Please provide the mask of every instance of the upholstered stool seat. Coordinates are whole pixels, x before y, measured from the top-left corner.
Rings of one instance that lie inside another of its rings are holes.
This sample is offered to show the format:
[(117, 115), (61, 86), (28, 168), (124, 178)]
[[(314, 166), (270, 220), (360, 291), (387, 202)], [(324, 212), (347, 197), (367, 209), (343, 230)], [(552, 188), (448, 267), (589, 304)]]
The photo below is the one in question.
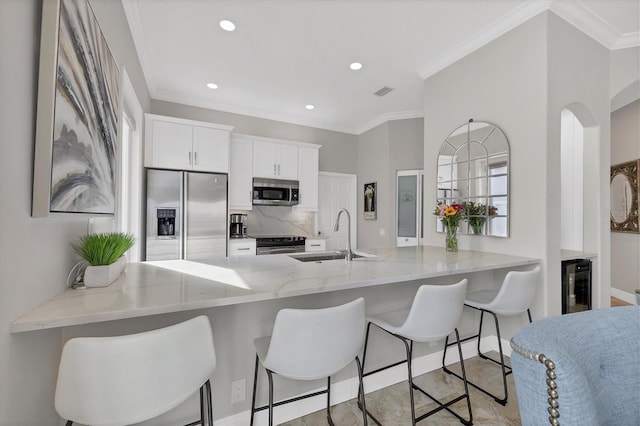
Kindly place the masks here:
[(63, 347), (59, 368), (55, 397), (55, 408), (59, 415), (67, 420), (68, 426), (74, 422), (93, 426), (112, 425), (128, 425), (152, 419), (173, 409), (200, 391), (200, 420), (190, 424), (213, 425), (210, 379), (215, 370), (216, 359), (210, 322), (206, 316), (199, 317), (168, 327), (141, 333), (110, 337), (82, 337), (70, 339)]
[[(463, 424), (468, 425), (472, 424), (472, 414), (468, 388), (466, 384), (464, 364), (457, 327), (462, 311), (468, 281), (464, 279), (458, 283), (450, 285), (423, 285), (419, 287), (409, 310), (401, 310), (367, 317), (368, 322), (363, 359), (363, 370), (365, 365), (371, 327), (373, 325), (399, 339), (405, 347), (406, 359), (363, 374), (365, 377), (406, 362), (407, 363), (411, 418), (413, 424), (442, 410), (446, 410), (458, 418)], [(442, 402), (414, 383), (412, 372), (412, 355), (414, 342), (425, 343), (445, 339), (445, 346), (450, 334), (455, 332), (458, 344), (460, 361), (464, 383), (464, 392), (446, 402)], [(418, 390), (438, 404), (436, 408), (420, 416), (416, 416), (414, 397), (414, 390)], [(468, 411), (468, 421), (450, 408), (454, 403), (466, 399)], [(368, 413), (377, 424), (381, 423)], [(361, 407), (366, 413), (366, 407)]]
[[(278, 312), (274, 323), (272, 335), (255, 339), (256, 359), (250, 424), (253, 425), (256, 412), (267, 409), (269, 414), (269, 426), (273, 425), (274, 407), (327, 393), (327, 422), (333, 426), (330, 409), (331, 376), (340, 371), (355, 361), (357, 367), (359, 380), (358, 399), (363, 401), (362, 371), (358, 355), (363, 345), (365, 325), (365, 299), (359, 298), (349, 303), (334, 307), (318, 309), (283, 309)], [(327, 389), (275, 402), (274, 397), (273, 377), (274, 373), (286, 378), (305, 381), (323, 379), (327, 379)], [(268, 376), (269, 396), (268, 405), (256, 407), (258, 370), (262, 364)], [(363, 415), (366, 426), (367, 418)]]
[[(498, 290), (481, 290), (468, 293), (464, 302), (465, 306), (481, 311), (478, 333), (462, 340), (465, 341), (477, 339), (477, 352), (479, 357), (497, 364), (501, 367), (501, 371), (504, 391), (503, 396), (495, 395), (477, 383), (467, 380), (468, 384), (493, 398), (498, 403), (506, 405), (508, 398), (507, 376), (511, 373), (511, 368), (505, 362), (502, 346), (498, 316), (514, 316), (527, 312), (529, 322), (532, 321), (530, 308), (535, 296), (541, 267), (537, 266), (531, 271), (512, 271), (508, 272)], [(499, 360), (494, 359), (481, 352), (480, 345), (484, 316), (485, 312), (491, 314), (494, 319), (499, 351)], [(461, 379), (462, 377), (445, 367), (443, 358), (443, 367), (444, 371)], [(447, 345), (444, 350), (446, 355)]]

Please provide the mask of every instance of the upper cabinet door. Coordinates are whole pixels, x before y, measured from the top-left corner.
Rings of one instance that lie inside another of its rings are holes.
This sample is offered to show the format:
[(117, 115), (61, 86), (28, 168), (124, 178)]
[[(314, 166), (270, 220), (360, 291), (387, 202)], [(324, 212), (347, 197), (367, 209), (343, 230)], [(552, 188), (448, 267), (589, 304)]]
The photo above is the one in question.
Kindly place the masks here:
[(147, 136), (145, 166), (172, 169), (191, 169), (193, 156), (192, 147), (192, 126), (153, 119), (147, 129)]
[(253, 140), (253, 175), (256, 177), (261, 177), (279, 179), (298, 180), (298, 147), (277, 142)]
[(145, 167), (150, 167), (183, 170), (191, 170), (224, 173), (229, 173), (229, 143), (232, 127), (216, 124), (150, 114), (146, 114), (145, 135)]
[(277, 178), (281, 179), (296, 180), (299, 178), (298, 173), (298, 147), (283, 144), (278, 146), (278, 155)]
[(229, 209), (242, 210), (252, 210), (252, 158), (253, 156), (251, 140), (234, 137), (231, 142), (230, 155), (229, 190)]
[(229, 173), (229, 141), (230, 135), (229, 131), (212, 128), (195, 126), (193, 129), (193, 170), (225, 173)]
[(273, 142), (259, 141), (253, 141), (253, 176), (256, 177), (277, 178), (277, 144)]
[(304, 148), (300, 147), (298, 161), (299, 170), (298, 174), (300, 194), (299, 195), (299, 204), (293, 208), (299, 210), (318, 211), (318, 190), (319, 168), (319, 148)]

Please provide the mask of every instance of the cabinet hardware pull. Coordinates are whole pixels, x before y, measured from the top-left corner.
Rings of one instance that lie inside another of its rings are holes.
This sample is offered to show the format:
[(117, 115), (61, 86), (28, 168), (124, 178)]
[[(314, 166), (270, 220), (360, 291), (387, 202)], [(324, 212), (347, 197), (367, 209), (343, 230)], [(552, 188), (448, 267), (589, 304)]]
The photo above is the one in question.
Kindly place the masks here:
[(192, 165), (192, 153), (190, 150), (189, 155), (189, 165)]
[(274, 175), (278, 174), (276, 172), (276, 166), (275, 162), (273, 166), (274, 170)]
[(250, 248), (248, 247), (244, 248), (237, 248), (238, 251), (243, 250), (250, 250)]
[(198, 165), (197, 152), (195, 152), (194, 155), (194, 165)]
[(278, 171), (278, 175), (280, 175), (280, 164), (277, 165)]
[(320, 244), (310, 244), (311, 247), (320, 247)]

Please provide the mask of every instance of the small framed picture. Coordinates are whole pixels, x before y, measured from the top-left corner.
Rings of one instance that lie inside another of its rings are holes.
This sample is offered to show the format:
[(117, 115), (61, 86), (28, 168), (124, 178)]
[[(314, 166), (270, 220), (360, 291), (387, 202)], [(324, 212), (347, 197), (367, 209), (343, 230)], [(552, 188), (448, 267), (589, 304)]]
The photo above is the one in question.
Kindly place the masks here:
[(377, 218), (376, 208), (377, 196), (377, 186), (376, 182), (364, 184), (364, 220), (376, 220)]

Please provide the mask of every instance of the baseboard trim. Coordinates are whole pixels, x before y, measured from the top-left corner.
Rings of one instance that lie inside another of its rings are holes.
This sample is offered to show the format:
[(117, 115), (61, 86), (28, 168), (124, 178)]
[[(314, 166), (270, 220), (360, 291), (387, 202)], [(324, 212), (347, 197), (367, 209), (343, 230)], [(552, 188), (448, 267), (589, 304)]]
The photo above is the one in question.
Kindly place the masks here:
[[(274, 410), (274, 423), (278, 424), (292, 420), (317, 411), (326, 409), (326, 395), (322, 395), (284, 405)], [(406, 366), (402, 364), (371, 376), (366, 377), (364, 381), (365, 393), (369, 393), (405, 381), (407, 377)], [(331, 384), (332, 405), (344, 402), (357, 397), (358, 381), (356, 377)], [(418, 376), (441, 368), (443, 350), (413, 359), (413, 376)], [(248, 425), (250, 421), (250, 409), (215, 421), (214, 426), (239, 426)], [(481, 348), (482, 352), (491, 351), (498, 351), (497, 337), (489, 336), (481, 339)], [(467, 359), (476, 356), (476, 340), (463, 343), (462, 348), (463, 358)], [(265, 410), (256, 414), (254, 424), (259, 426), (268, 425), (268, 414)], [(449, 365), (458, 361), (458, 351), (453, 347), (448, 350), (445, 363)], [(509, 342), (502, 339), (502, 346), (505, 355), (510, 356), (511, 352)]]
[(633, 305), (636, 305), (636, 299), (635, 294), (630, 293), (611, 287), (610, 291), (610, 295)]

